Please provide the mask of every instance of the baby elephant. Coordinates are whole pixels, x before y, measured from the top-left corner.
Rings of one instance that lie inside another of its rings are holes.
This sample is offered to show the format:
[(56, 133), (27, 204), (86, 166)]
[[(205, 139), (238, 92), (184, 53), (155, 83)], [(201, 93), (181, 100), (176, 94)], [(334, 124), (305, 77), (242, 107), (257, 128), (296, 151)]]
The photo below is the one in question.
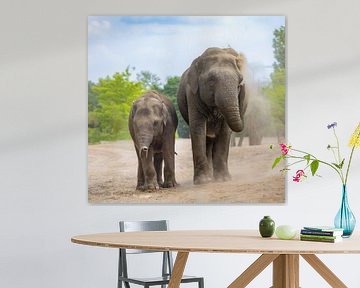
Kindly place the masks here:
[[(173, 187), (177, 184), (175, 178), (175, 133), (178, 125), (178, 121), (175, 108), (169, 99), (151, 90), (134, 102), (129, 117), (129, 130), (133, 140), (138, 159), (137, 185), (136, 189), (141, 190), (152, 190), (161, 187), (168, 188)], [(164, 182), (162, 178), (163, 161), (164, 163)]]

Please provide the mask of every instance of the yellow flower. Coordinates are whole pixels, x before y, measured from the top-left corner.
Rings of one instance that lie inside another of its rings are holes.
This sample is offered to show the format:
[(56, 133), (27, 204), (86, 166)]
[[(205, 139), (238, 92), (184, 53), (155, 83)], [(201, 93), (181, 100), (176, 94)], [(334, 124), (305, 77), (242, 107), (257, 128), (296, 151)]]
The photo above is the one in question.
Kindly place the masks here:
[(352, 146), (360, 147), (360, 121), (356, 129), (352, 135), (349, 143), (349, 146), (354, 147)]

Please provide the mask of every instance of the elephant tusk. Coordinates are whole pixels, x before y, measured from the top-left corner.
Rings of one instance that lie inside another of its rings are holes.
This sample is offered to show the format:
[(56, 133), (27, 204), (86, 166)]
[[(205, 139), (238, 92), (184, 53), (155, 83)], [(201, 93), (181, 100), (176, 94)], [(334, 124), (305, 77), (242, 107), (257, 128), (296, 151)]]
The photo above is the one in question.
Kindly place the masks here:
[(145, 158), (149, 158), (148, 157), (149, 148), (146, 146), (142, 146), (140, 150), (140, 154), (142, 158), (143, 154), (144, 151), (145, 153)]

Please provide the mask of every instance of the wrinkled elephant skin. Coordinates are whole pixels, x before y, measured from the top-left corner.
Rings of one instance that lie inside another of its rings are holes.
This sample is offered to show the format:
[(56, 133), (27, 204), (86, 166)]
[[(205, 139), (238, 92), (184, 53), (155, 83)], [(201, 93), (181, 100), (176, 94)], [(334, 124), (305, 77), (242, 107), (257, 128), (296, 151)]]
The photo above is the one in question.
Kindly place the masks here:
[[(173, 187), (177, 184), (175, 178), (175, 134), (178, 122), (174, 106), (169, 99), (155, 92), (151, 91), (142, 96), (133, 103), (129, 117), (129, 130), (133, 140), (138, 159), (137, 190), (153, 190), (162, 187), (166, 188)], [(163, 171), (164, 173), (164, 182), (163, 179)]]
[(245, 64), (245, 57), (234, 50), (230, 48), (208, 48), (204, 53), (193, 61), (191, 65), (182, 75), (177, 97), (179, 109), (185, 121), (189, 124), (191, 137), (194, 168), (194, 184), (199, 184), (208, 182), (212, 179), (219, 181), (225, 181), (231, 179), (228, 167), (228, 160), (229, 146), (231, 131), (240, 132), (244, 126), (244, 116), (247, 105), (247, 98), (243, 78), (243, 71)]

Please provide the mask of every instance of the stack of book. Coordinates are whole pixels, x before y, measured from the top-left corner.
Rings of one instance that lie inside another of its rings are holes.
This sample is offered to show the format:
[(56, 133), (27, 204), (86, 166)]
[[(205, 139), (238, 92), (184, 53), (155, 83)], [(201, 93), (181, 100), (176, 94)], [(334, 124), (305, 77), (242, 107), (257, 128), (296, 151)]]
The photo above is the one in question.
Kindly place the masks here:
[(311, 241), (322, 242), (335, 243), (341, 241), (342, 241), (343, 229), (339, 228), (329, 227), (315, 226), (317, 227), (303, 227), (300, 234), (300, 239), (303, 241)]

